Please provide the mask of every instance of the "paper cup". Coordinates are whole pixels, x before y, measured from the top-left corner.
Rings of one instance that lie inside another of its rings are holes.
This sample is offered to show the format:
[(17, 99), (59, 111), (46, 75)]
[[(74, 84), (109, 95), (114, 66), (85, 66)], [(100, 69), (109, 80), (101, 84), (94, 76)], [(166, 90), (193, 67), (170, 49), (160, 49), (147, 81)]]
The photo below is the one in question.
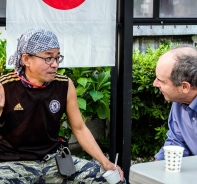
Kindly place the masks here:
[(184, 148), (179, 146), (165, 146), (163, 147), (164, 151), (165, 165), (165, 170), (169, 172), (180, 172), (182, 161), (183, 152)]
[(103, 176), (105, 178), (109, 184), (115, 184), (119, 182), (120, 180), (120, 176), (118, 170), (118, 169), (114, 170), (109, 170), (104, 173)]

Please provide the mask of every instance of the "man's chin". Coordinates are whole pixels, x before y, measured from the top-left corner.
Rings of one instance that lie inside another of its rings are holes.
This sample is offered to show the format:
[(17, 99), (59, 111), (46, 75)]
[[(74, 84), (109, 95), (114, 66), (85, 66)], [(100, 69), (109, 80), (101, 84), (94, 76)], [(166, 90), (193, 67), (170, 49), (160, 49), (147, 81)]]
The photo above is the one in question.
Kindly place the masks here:
[(44, 82), (50, 82), (54, 81), (54, 78), (50, 79), (49, 79), (46, 81)]
[(45, 82), (51, 82), (56, 78), (54, 77), (47, 77), (47, 79), (45, 79)]
[(168, 102), (172, 102), (171, 101), (168, 97), (167, 99), (164, 95), (164, 99)]
[(170, 101), (169, 97), (168, 99), (165, 95), (163, 95), (165, 100), (168, 101)]
[(53, 81), (56, 75), (57, 74), (49, 74), (48, 76), (47, 74), (46, 81), (47, 82), (49, 82)]

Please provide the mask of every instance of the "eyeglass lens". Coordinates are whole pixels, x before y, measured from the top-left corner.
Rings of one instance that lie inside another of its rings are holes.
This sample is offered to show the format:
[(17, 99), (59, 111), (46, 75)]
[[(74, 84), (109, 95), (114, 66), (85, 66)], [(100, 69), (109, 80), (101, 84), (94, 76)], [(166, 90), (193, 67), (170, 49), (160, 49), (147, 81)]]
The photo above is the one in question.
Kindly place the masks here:
[(47, 64), (53, 64), (55, 60), (58, 64), (62, 62), (64, 57), (62, 56), (60, 56), (56, 58), (51, 57), (45, 58), (46, 65)]

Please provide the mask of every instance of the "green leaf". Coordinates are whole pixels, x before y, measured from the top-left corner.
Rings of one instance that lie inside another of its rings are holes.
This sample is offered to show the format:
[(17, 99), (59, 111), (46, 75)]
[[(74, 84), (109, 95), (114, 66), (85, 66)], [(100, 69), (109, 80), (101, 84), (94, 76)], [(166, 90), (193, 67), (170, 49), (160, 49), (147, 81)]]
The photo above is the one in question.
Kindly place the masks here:
[(63, 74), (62, 75), (65, 73), (65, 69), (58, 69), (57, 73), (59, 74)]
[(101, 89), (103, 84), (106, 82), (108, 82), (108, 80), (110, 76), (110, 72), (108, 70), (107, 72), (103, 72), (99, 75), (98, 80), (97, 90)]
[(138, 88), (138, 91), (142, 91), (144, 88), (145, 87), (141, 86)]
[(76, 75), (74, 76), (78, 78), (81, 77), (81, 71), (80, 70), (82, 69), (78, 68), (72, 68), (73, 74)]
[(99, 100), (99, 103), (103, 103), (106, 107), (109, 107), (109, 102), (110, 104), (109, 96), (108, 98), (105, 94), (105, 96), (103, 96), (103, 98)]
[(100, 103), (97, 109), (97, 113), (100, 119), (106, 119), (108, 117), (105, 105), (101, 103), (101, 105)]
[(81, 77), (77, 79), (77, 83), (78, 83), (84, 87), (85, 88), (88, 81), (87, 78)]
[(92, 90), (91, 92), (90, 90), (90, 95), (95, 102), (100, 99), (103, 98), (103, 94), (101, 92)]
[(87, 105), (86, 108), (86, 112), (94, 112), (91, 106), (89, 105)]
[(102, 87), (109, 87), (110, 90), (111, 85), (110, 87), (111, 83), (112, 82), (107, 82), (103, 84)]
[(85, 93), (86, 89), (87, 88), (83, 88), (85, 87), (79, 85), (79, 86), (76, 87), (76, 90), (77, 96), (83, 95), (81, 94)]
[(93, 80), (92, 79), (92, 78), (87, 78), (87, 82), (90, 83), (97, 83)]
[(77, 97), (78, 104), (80, 109), (86, 110), (86, 100), (80, 97)]

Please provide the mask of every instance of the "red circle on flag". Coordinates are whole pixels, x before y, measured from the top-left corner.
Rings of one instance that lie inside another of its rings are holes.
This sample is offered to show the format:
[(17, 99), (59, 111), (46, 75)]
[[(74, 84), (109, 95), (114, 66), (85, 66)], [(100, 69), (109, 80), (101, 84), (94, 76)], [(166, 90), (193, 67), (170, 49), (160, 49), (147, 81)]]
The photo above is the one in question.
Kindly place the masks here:
[(67, 10), (75, 8), (81, 5), (85, 0), (43, 0), (43, 2), (44, 2), (48, 5), (56, 9), (63, 10)]

